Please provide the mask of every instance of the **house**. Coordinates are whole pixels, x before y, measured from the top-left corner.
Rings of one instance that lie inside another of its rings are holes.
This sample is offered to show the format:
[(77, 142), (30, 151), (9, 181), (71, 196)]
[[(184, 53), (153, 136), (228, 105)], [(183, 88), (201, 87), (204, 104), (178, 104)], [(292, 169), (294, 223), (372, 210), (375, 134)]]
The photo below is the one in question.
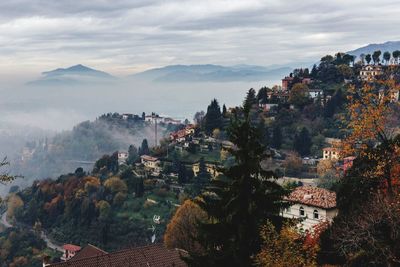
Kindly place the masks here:
[(371, 81), (375, 80), (376, 76), (382, 75), (383, 74), (382, 67), (379, 65), (365, 65), (367, 66), (363, 66), (360, 72), (360, 74), (359, 76), (361, 80), (366, 81)]
[(128, 120), (133, 118), (133, 114), (132, 114), (124, 113), (126, 114), (122, 114), (122, 119), (124, 120)]
[(119, 165), (124, 164), (126, 164), (127, 160), (129, 156), (128, 152), (118, 152), (118, 163)]
[(161, 172), (160, 161), (159, 159), (148, 155), (142, 155), (141, 158), (141, 162), (144, 166), (146, 170), (151, 171), (152, 171), (154, 175), (160, 174), (158, 173)]
[(288, 218), (303, 219), (299, 224), (300, 229), (311, 231), (315, 225), (325, 221), (331, 222), (338, 213), (338, 210), (336, 204), (336, 193), (325, 189), (311, 186), (299, 186), (285, 199), (292, 205), (286, 209), (282, 211), (282, 217)]
[(154, 267), (186, 267), (187, 265), (182, 259), (187, 253), (183, 251), (175, 249), (168, 249), (161, 244), (153, 244), (147, 246), (131, 248), (108, 253), (100, 249), (90, 245), (86, 247), (74, 257), (64, 262), (49, 264), (44, 264), (44, 266), (51, 267), (124, 267), (128, 266), (135, 267), (149, 266)]
[(181, 120), (173, 119), (174, 118), (165, 117), (163, 120), (164, 123), (167, 124), (179, 125), (182, 124)]
[(294, 78), (289, 76), (287, 76), (283, 79), (282, 80), (282, 89), (283, 91), (287, 91), (289, 88)]
[(339, 160), (340, 156), (340, 152), (341, 152), (339, 148), (333, 147), (325, 147), (327, 148), (323, 148), (323, 159), (326, 160)]
[[(212, 178), (215, 178), (221, 174), (223, 173), (219, 170), (219, 168), (216, 164), (212, 163), (208, 163), (206, 162), (205, 164), (207, 172), (211, 175)], [(197, 175), (200, 170), (200, 163), (198, 162), (192, 165), (192, 169), (194, 174), (194, 176), (198, 176)]]
[(63, 254), (60, 259), (63, 261), (65, 261), (69, 260), (77, 254), (81, 249), (81, 247), (79, 246), (74, 245), (70, 244), (64, 244), (62, 247), (63, 251)]
[(321, 97), (322, 99), (323, 95), (323, 90), (319, 89), (310, 89), (308, 90), (309, 96), (313, 99), (317, 99), (315, 98)]

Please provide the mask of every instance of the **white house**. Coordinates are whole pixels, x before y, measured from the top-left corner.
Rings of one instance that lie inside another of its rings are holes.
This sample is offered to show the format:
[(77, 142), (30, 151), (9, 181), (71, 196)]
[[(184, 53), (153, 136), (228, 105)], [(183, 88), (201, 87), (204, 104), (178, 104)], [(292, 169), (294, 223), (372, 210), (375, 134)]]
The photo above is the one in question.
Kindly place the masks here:
[(311, 98), (314, 99), (318, 98), (320, 96), (322, 99), (323, 95), (323, 90), (319, 89), (309, 89), (308, 92)]
[(360, 72), (360, 79), (364, 81), (372, 81), (374, 80), (376, 76), (383, 74), (382, 67), (378, 65), (365, 65), (367, 66), (363, 66)]
[(325, 147), (327, 148), (323, 148), (323, 159), (326, 160), (338, 160), (340, 157), (340, 149), (335, 147)]
[(128, 152), (118, 152), (118, 162), (121, 166), (121, 164), (125, 164), (129, 156)]
[(66, 244), (62, 246), (63, 250), (63, 255), (61, 257), (61, 261), (66, 261), (70, 259), (76, 255), (76, 253), (80, 251), (82, 247), (70, 244)]
[(282, 212), (282, 216), (286, 218), (290, 218), (303, 219), (300, 223), (299, 227), (302, 229), (311, 231), (314, 226), (325, 221), (331, 222), (338, 213), (338, 210), (336, 206), (336, 193), (325, 189), (311, 186), (302, 186), (297, 188), (286, 198), (291, 204), (291, 206)]

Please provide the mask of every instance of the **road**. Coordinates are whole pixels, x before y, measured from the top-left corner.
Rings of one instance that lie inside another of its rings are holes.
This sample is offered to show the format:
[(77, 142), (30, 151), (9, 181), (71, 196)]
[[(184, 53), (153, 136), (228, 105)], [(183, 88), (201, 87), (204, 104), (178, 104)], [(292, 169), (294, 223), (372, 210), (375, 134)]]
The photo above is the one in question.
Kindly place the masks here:
[(2, 214), (1, 218), (0, 223), (6, 227), (7, 228), (11, 228), (12, 226), (7, 220), (7, 213), (6, 211)]
[[(45, 241), (46, 245), (48, 248), (62, 252), (64, 252), (64, 251), (61, 246), (58, 245), (52, 242), (49, 237), (48, 237), (44, 231), (43, 232), (42, 230), (40, 235), (42, 240)], [(0, 224), (4, 225), (6, 228), (10, 228), (14, 226), (7, 221), (7, 212), (5, 211), (2, 215), (0, 220)], [(31, 232), (35, 230), (31, 228), (33, 227), (29, 227)]]

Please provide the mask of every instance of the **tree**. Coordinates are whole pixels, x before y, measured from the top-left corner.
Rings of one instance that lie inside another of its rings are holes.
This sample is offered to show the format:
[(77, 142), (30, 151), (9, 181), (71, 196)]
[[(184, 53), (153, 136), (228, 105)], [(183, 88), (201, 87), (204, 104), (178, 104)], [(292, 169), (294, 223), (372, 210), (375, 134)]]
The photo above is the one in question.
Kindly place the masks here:
[(332, 160), (326, 159), (324, 160), (320, 160), (317, 165), (317, 172), (319, 176), (319, 177), (323, 177), (327, 172), (332, 170), (334, 169), (334, 165)]
[[(389, 104), (391, 99), (389, 94), (379, 94), (375, 88), (369, 84), (365, 84), (359, 91), (352, 86), (348, 92), (348, 113), (346, 121), (347, 127), (350, 133), (342, 144), (343, 148), (343, 156), (352, 155), (374, 157), (378, 161), (377, 175), (386, 181), (389, 193), (392, 194), (392, 162), (398, 157), (397, 148), (397, 140), (393, 140), (393, 133), (397, 125), (390, 125), (389, 115), (392, 111), (392, 106)], [(379, 88), (383, 88), (386, 90), (400, 90), (394, 81), (389, 80), (379, 84)], [(382, 154), (376, 153), (370, 154), (375, 150), (370, 150), (378, 144), (382, 145)]]
[(285, 168), (285, 174), (290, 175), (296, 175), (300, 173), (302, 169), (302, 160), (298, 153), (294, 152), (290, 152), (286, 157), (283, 163), (283, 167)]
[(392, 55), (395, 60), (396, 64), (399, 64), (400, 50), (396, 50), (392, 52)]
[(244, 112), (250, 112), (251, 109), (258, 106), (258, 102), (256, 96), (256, 92), (252, 87), (247, 93), (246, 97), (243, 104), (243, 108)]
[(277, 124), (273, 127), (272, 140), (271, 145), (273, 148), (280, 149), (282, 144), (282, 139), (283, 139), (281, 127)]
[(142, 112), (142, 116), (141, 117), (144, 122), (146, 117), (146, 116), (145, 112)]
[(367, 54), (366, 56), (365, 54), (365, 59), (368, 65), (369, 65), (372, 59), (371, 56), (371, 54)]
[(365, 65), (365, 56), (367, 56), (363, 53), (361, 53), (359, 57), (360, 57), (361, 64), (364, 65)]
[(374, 63), (375, 64), (379, 64), (380, 60), (381, 51), (379, 50), (375, 51), (374, 52), (372, 55), (372, 59)]
[(198, 111), (200, 112), (196, 112), (193, 119), (195, 124), (198, 125), (202, 125), (204, 117), (205, 117), (205, 112), (203, 111)]
[(227, 115), (227, 109), (225, 104), (224, 103), (222, 110), (222, 114), (225, 118)]
[(309, 97), (308, 86), (305, 84), (300, 83), (296, 83), (292, 88), (289, 94), (289, 103), (290, 103), (300, 108), (303, 108), (309, 101)]
[[(16, 179), (18, 177), (16, 176), (11, 175), (7, 172), (3, 172), (1, 173), (0, 174), (0, 185), (8, 183)], [(9, 165), (10, 164), (7, 160), (7, 158), (5, 158), (1, 161), (0, 162), (0, 169), (4, 167)], [(0, 198), (0, 204), (2, 201), (1, 196)]]
[(304, 126), (300, 132), (301, 133), (296, 133), (294, 139), (294, 148), (301, 156), (305, 156), (310, 155), (311, 152), (310, 151), (312, 144), (311, 138), (308, 130)]
[(146, 155), (150, 154), (150, 150), (149, 148), (147, 139), (143, 139), (141, 146), (139, 149), (138, 154), (141, 155)]
[(208, 107), (207, 112), (204, 119), (204, 128), (207, 134), (211, 134), (214, 129), (219, 128), (217, 129), (222, 129), (223, 125), (223, 119), (222, 115), (218, 101), (215, 98)]
[(247, 112), (242, 119), (235, 116), (228, 130), (230, 140), (237, 146), (229, 152), (236, 158), (236, 164), (228, 169), (224, 173), (227, 178), (222, 180), (221, 179), (213, 180), (208, 192), (203, 193), (196, 202), (207, 214), (210, 221), (199, 224), (197, 240), (204, 249), (206, 253), (191, 253), (187, 260), (192, 266), (252, 266), (252, 256), (259, 251), (261, 243), (258, 230), (265, 220), (269, 220), (275, 225), (280, 223), (282, 219), (278, 214), (285, 205), (282, 200), (285, 193), (284, 189), (273, 180), (274, 174), (262, 169), (260, 163), (266, 158), (265, 147), (261, 142), (262, 134), (258, 128), (253, 126)]
[(188, 180), (186, 167), (182, 164), (180, 164), (178, 172), (178, 182), (179, 184), (183, 184), (187, 182), (187, 180)]
[(386, 50), (383, 54), (383, 58), (385, 61), (386, 65), (388, 64), (391, 58), (391, 53), (387, 51)]
[(115, 194), (119, 192), (127, 192), (127, 186), (125, 182), (118, 177), (111, 177), (104, 182), (104, 186), (110, 190), (114, 195), (115, 192)]
[(128, 149), (128, 157), (127, 162), (128, 164), (132, 164), (136, 161), (138, 160), (138, 156), (139, 156), (138, 150), (134, 145), (130, 145)]
[(196, 203), (191, 200), (186, 200), (177, 210), (167, 226), (166, 231), (164, 235), (164, 242), (167, 248), (174, 249), (178, 248), (186, 251), (190, 253), (194, 253), (199, 254), (203, 253), (204, 251), (200, 244), (195, 239), (197, 232), (198, 223), (207, 221), (207, 215)]
[(257, 266), (268, 267), (291, 267), (295, 266), (300, 267), (310, 267), (317, 266), (317, 253), (319, 249), (318, 241), (314, 241), (319, 239), (319, 232), (309, 236), (310, 235), (301, 234), (297, 228), (293, 225), (287, 223), (279, 232), (274, 225), (267, 221), (267, 222), (261, 229), (261, 235), (263, 243), (261, 251), (256, 255), (255, 260)]

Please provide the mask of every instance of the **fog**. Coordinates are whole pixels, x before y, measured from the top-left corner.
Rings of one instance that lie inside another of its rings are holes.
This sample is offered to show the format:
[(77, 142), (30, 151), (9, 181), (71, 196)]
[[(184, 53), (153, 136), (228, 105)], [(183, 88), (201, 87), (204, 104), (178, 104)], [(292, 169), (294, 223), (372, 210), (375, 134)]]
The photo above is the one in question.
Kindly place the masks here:
[[(253, 87), (257, 89), (263, 86), (275, 84), (277, 82), (255, 82), (187, 83), (162, 83), (140, 82), (126, 79), (102, 83), (74, 85), (67, 86), (59, 85), (36, 86), (28, 85), (10, 88), (0, 88), (0, 157), (7, 156), (12, 166), (15, 158), (19, 156), (23, 146), (28, 141), (50, 138), (64, 131), (70, 130), (77, 124), (86, 120), (93, 121), (102, 114), (111, 112), (140, 114), (144, 111), (148, 114), (152, 112), (182, 120), (187, 119), (192, 120), (195, 111), (205, 110), (210, 101), (214, 98), (229, 107), (241, 104), (248, 89)], [(144, 138), (148, 137), (151, 145), (153, 133), (149, 129), (133, 137), (121, 133), (116, 138), (122, 141), (126, 139), (124, 143), (132, 143), (137, 144)], [(25, 177), (24, 179), (16, 182), (16, 184), (28, 185), (34, 177)], [(0, 193), (4, 193), (9, 189), (0, 184)], [(68, 171), (73, 171), (74, 166)]]

